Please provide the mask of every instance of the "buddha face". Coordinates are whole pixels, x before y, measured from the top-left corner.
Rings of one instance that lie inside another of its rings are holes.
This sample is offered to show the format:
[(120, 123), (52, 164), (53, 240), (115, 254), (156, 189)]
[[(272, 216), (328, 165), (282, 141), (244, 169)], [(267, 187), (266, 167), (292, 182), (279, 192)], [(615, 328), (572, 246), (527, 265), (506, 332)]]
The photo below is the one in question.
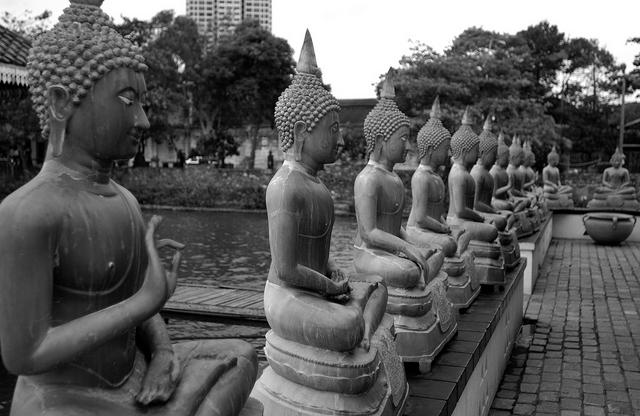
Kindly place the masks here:
[(476, 143), (463, 156), (463, 164), (467, 167), (469, 167), (476, 163), (478, 159), (479, 151), (479, 145), (480, 144)]
[(555, 167), (558, 165), (559, 161), (559, 160), (558, 156), (554, 155), (549, 155), (548, 158), (548, 164), (553, 167)]
[(407, 145), (409, 134), (409, 127), (404, 126), (397, 129), (384, 143), (384, 148), (386, 151), (386, 155), (389, 161), (396, 163), (404, 162), (407, 154)]
[(621, 167), (622, 165), (622, 158), (618, 157), (615, 157), (611, 159), (611, 165), (616, 169)]
[(340, 130), (339, 116), (337, 111), (330, 111), (316, 124), (310, 133), (310, 137), (304, 142), (303, 151), (313, 158), (319, 164), (329, 164), (335, 162), (337, 158), (339, 148), (344, 145)]
[(106, 160), (128, 159), (134, 156), (137, 152), (141, 131), (149, 128), (149, 123), (140, 101), (146, 93), (146, 87), (143, 75), (129, 68), (118, 68), (108, 73), (93, 86), (91, 91), (82, 100), (69, 119), (67, 126), (68, 135), (73, 141), (73, 145), (79, 147), (97, 159)]

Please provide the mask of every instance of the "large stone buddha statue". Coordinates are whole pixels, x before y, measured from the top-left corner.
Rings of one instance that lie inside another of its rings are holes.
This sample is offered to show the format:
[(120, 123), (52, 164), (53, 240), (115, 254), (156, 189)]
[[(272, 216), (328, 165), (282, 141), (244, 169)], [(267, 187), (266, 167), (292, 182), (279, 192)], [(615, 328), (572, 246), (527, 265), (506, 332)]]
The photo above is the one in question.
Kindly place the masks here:
[[(481, 284), (504, 284), (505, 278), (504, 263), (500, 246), (496, 241), (498, 234), (494, 219), (484, 217), (481, 213), (474, 209), (475, 203), (475, 182), (468, 170), (478, 161), (480, 140), (471, 127), (472, 122), (468, 107), (464, 113), (461, 126), (453, 135), (451, 141), (451, 149), (453, 165), (448, 175), (449, 199), (449, 207), (447, 221), (451, 228), (462, 228), (470, 235), (471, 241), (469, 245), (475, 256), (475, 266)], [(502, 227), (506, 226), (506, 222), (503, 218), (498, 225)]]
[[(165, 325), (158, 313), (175, 288), (182, 245), (169, 239), (156, 241), (155, 234), (161, 218), (154, 216), (146, 227), (136, 197), (110, 178), (114, 160), (131, 159), (136, 153), (141, 130), (150, 127), (142, 105), (146, 90), (143, 72), (147, 69), (139, 50), (114, 30), (110, 18), (100, 10), (101, 1), (72, 0), (53, 29), (36, 38), (28, 58), (30, 89), (42, 129), (49, 141), (46, 158), (41, 171), (34, 179), (7, 197), (0, 206), (0, 309), (0, 335), (2, 358), (8, 370), (18, 376), (10, 415), (237, 415), (243, 409), (257, 375), (257, 355), (247, 342), (232, 340), (204, 340), (171, 344)], [(165, 270), (157, 250), (161, 247), (177, 249), (170, 270)], [(245, 414), (261, 414), (259, 404)]]
[(439, 99), (437, 96), (431, 111), (430, 118), (418, 133), (417, 141), (420, 163), (411, 179), (412, 205), (406, 229), (409, 240), (420, 246), (435, 245), (440, 248), (445, 256), (443, 269), (448, 275), (448, 297), (456, 308), (467, 308), (478, 295), (480, 288), (475, 270), (473, 253), (467, 249), (469, 241), (468, 235), (461, 228), (454, 233), (446, 223), (446, 216), (448, 208), (446, 201), (446, 186), (437, 171), (447, 163), (451, 136), (440, 120), (441, 114)]
[(269, 363), (251, 394), (263, 403), (266, 415), (318, 415), (322, 414), (377, 415), (396, 414), (402, 410), (408, 391), (402, 363), (396, 353), (392, 335), (393, 319), (385, 313), (387, 302), (387, 289), (382, 278), (374, 274), (356, 274), (348, 276), (329, 256), (334, 216), (334, 206), (330, 192), (317, 176), (317, 172), (326, 164), (335, 162), (342, 139), (340, 131), (338, 102), (324, 87), (316, 60), (311, 37), (307, 31), (295, 75), (290, 86), (282, 93), (276, 105), (275, 120), (281, 148), (285, 154), (285, 162), (269, 183), (266, 195), (270, 249), (272, 259), (264, 294), (265, 313), (271, 329), (266, 336), (265, 354)]
[(553, 146), (551, 151), (547, 156), (548, 163), (543, 170), (542, 174), (543, 180), (543, 192), (548, 208), (551, 209), (572, 208), (574, 205), (572, 198), (572, 187), (566, 185), (562, 185), (560, 178), (560, 173), (557, 167), (559, 162), (559, 156), (556, 150), (555, 146)]
[(389, 287), (389, 301), (386, 310), (394, 316), (398, 352), (404, 361), (418, 362), (422, 371), (429, 371), (432, 360), (457, 330), (456, 313), (446, 295), (447, 274), (441, 271), (444, 255), (438, 245), (428, 241), (412, 239), (401, 225), (405, 194), (404, 186), (401, 179), (393, 170), (394, 164), (405, 161), (409, 131), (409, 120), (397, 107), (395, 100), (395, 91), (390, 70), (383, 85), (379, 102), (367, 116), (364, 123), (364, 130), (369, 158), (368, 163), (356, 178), (354, 186), (355, 205), (358, 227), (354, 260), (356, 270), (365, 273), (376, 273), (381, 275)]
[(499, 232), (499, 239), (506, 269), (511, 269), (517, 265), (520, 258), (518, 242), (515, 228), (516, 220), (514, 213), (506, 210), (497, 211), (491, 204), (494, 185), (494, 180), (489, 170), (495, 164), (498, 146), (498, 138), (492, 131), (492, 118), (490, 114), (486, 119), (481, 133), (479, 137), (479, 154), (477, 162), (472, 168), (470, 173), (475, 182), (475, 188), (474, 209), (487, 220), (495, 224)]
[(587, 205), (588, 208), (606, 208), (629, 209), (636, 210), (640, 209), (640, 202), (638, 202), (635, 188), (631, 183), (629, 171), (623, 167), (625, 156), (618, 146), (610, 159), (611, 167), (607, 168), (603, 173), (602, 180), (602, 185), (596, 189), (594, 197)]

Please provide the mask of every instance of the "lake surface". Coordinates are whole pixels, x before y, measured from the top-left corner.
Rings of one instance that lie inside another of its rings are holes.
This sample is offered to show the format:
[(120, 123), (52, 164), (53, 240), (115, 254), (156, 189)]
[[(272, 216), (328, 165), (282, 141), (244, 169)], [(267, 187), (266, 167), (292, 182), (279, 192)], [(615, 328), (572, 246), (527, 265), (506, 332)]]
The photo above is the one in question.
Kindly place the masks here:
[[(178, 279), (179, 283), (194, 283), (212, 285), (234, 285), (262, 289), (266, 280), (271, 260), (269, 251), (267, 213), (192, 212), (188, 211), (146, 211), (142, 213), (147, 220), (154, 214), (162, 215), (164, 219), (157, 234), (159, 238), (170, 238), (186, 244)], [(331, 251), (336, 262), (347, 271), (352, 271), (353, 242), (357, 226), (355, 217), (336, 217), (332, 235), (332, 244)], [(171, 250), (166, 251), (167, 265), (170, 260)]]

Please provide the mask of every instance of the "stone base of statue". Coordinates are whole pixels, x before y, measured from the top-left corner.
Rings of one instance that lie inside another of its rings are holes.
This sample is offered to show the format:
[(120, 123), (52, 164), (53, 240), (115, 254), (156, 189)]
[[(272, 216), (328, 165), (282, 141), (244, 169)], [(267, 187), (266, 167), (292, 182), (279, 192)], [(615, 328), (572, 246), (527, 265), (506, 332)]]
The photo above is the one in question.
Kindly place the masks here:
[(594, 209), (607, 209), (640, 210), (640, 202), (634, 198), (625, 197), (618, 195), (613, 195), (603, 196), (596, 194), (594, 199), (588, 202), (587, 208)]
[(551, 194), (545, 193), (546, 202), (547, 204), (547, 208), (551, 210), (558, 209), (569, 209), (574, 207), (574, 203), (572, 198), (570, 194)]
[(387, 310), (394, 318), (396, 337), (396, 346), (398, 354), (404, 362), (417, 362), (421, 372), (428, 372), (431, 368), (431, 364), (447, 343), (457, 333), (457, 313), (447, 296), (447, 274), (441, 271), (424, 289), (409, 289), (389, 288)]
[(512, 229), (512, 230), (503, 232), (499, 232), (498, 240), (499, 240), (504, 262), (504, 266), (507, 272), (513, 269), (519, 264), (520, 257), (520, 253), (517, 235), (516, 236), (516, 231)]
[(475, 269), (473, 253), (468, 250), (463, 253), (461, 257), (451, 257), (445, 258), (442, 270), (448, 275), (447, 282), (447, 296), (455, 309), (466, 309), (472, 304), (480, 292), (481, 287)]
[(501, 245), (494, 243), (490, 243), (477, 240), (472, 240), (469, 244), (468, 249), (472, 251), (475, 257), (474, 265), (478, 276), (479, 283), (482, 285), (504, 285), (506, 276), (505, 271)]
[(393, 416), (403, 414), (408, 394), (408, 385), (401, 360), (398, 356), (393, 338), (393, 318), (386, 313), (372, 339), (369, 351), (359, 347), (352, 351), (338, 352), (314, 347), (283, 339), (270, 330), (266, 336), (265, 352), (269, 365), (256, 383), (250, 396), (263, 403), (265, 416), (332, 415), (346, 415), (361, 416), (368, 415)]

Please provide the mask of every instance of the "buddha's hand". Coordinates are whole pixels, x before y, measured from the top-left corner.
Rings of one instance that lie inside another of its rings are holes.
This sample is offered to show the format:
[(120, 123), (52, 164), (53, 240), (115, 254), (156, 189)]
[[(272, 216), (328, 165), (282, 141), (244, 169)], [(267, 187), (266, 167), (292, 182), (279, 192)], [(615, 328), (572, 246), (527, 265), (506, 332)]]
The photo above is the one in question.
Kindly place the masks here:
[[(160, 240), (156, 244), (155, 237), (155, 232), (162, 220), (161, 216), (154, 215), (149, 222), (145, 238), (145, 244), (148, 256), (148, 264), (145, 278), (142, 289), (156, 297), (164, 304), (174, 292), (177, 281), (177, 272), (181, 258), (180, 250), (185, 247), (184, 245), (169, 239)], [(166, 273), (157, 249), (167, 246), (176, 250), (172, 263), (171, 271)]]
[(421, 248), (411, 245), (407, 245), (403, 250), (403, 252), (409, 260), (413, 261), (420, 267), (423, 272), (427, 272), (429, 269), (427, 261), (435, 252), (437, 250), (431, 248), (427, 249)]
[(139, 392), (135, 400), (140, 404), (146, 406), (153, 403), (163, 403), (167, 402), (173, 393), (177, 385), (180, 374), (180, 367), (170, 345), (159, 349), (154, 352), (150, 361)]
[(326, 295), (331, 296), (346, 295), (349, 291), (348, 278), (341, 269), (336, 269), (331, 272), (331, 275), (326, 290)]

